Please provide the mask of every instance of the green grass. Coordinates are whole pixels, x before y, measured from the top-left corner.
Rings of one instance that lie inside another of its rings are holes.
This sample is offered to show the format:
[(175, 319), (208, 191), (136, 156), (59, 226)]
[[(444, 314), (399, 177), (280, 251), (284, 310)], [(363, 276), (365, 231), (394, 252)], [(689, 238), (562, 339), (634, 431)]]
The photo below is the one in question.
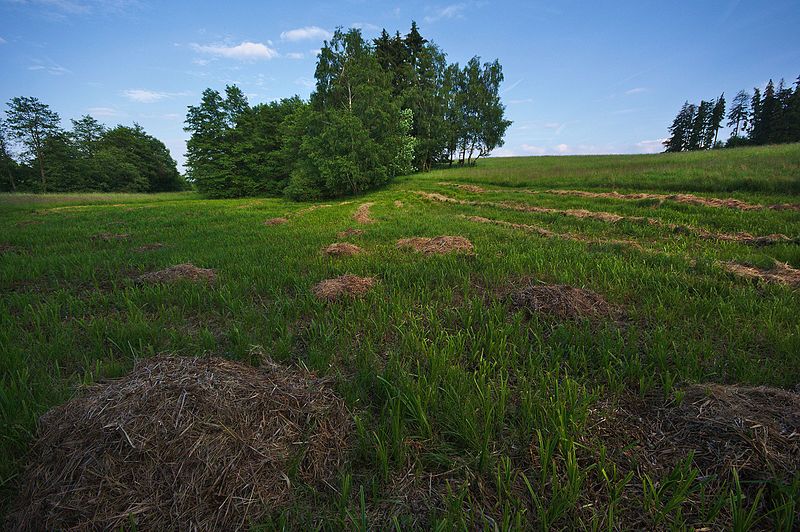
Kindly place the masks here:
[[(300, 487), (295, 505), (272, 513), (264, 528), (358, 528), (370, 524), (376, 509), (391, 502), (392, 481), (411, 471), (470, 480), (440, 493), (441, 500), (428, 516), (400, 506), (395, 524), (453, 528), (613, 528), (756, 527), (792, 529), (800, 483), (771, 483), (745, 497), (737, 476), (711, 491), (689, 460), (661, 479), (623, 468), (617, 447), (591, 436), (594, 407), (626, 396), (670, 398), (683, 384), (712, 382), (793, 388), (800, 380), (800, 293), (790, 287), (742, 279), (725, 272), (719, 263), (732, 260), (766, 267), (776, 259), (800, 268), (800, 246), (794, 243), (762, 247), (709, 240), (632, 222), (611, 223), (491, 207), (432, 203), (414, 191), (435, 192), (462, 199), (521, 202), (560, 209), (577, 208), (653, 218), (722, 232), (779, 233), (800, 238), (800, 213), (793, 211), (742, 211), (689, 205), (520, 193), (520, 188), (684, 192), (764, 203), (800, 203), (800, 145), (674, 155), (488, 159), (473, 168), (446, 169), (402, 178), (391, 186), (348, 203), (291, 216), (288, 225), (263, 226), (264, 219), (292, 214), (308, 206), (275, 199), (205, 200), (193, 194), (0, 196), (0, 243), (14, 247), (0, 256), (0, 486), (7, 505), (41, 413), (74, 397), (79, 385), (127, 373), (136, 358), (167, 352), (185, 355), (216, 355), (252, 363), (251, 346), (259, 345), (278, 362), (302, 364), (332, 377), (356, 418), (355, 451), (334, 493), (318, 493)], [(512, 312), (500, 291), (522, 277), (589, 288), (626, 310), (626, 325), (566, 321)], [(316, 301), (309, 290), (317, 281), (345, 273), (376, 276), (380, 282), (364, 299), (330, 305)], [(137, 286), (131, 276), (185, 262), (215, 269), (220, 277), (214, 285)], [(423, 256), (395, 248), (399, 237), (465, 235), (475, 244), (475, 256)], [(351, 215), (362, 201), (375, 202), (364, 235), (348, 239), (367, 250), (360, 256), (326, 259), (319, 250), (355, 224)], [(544, 238), (515, 229), (472, 222), (459, 215), (477, 215), (603, 239), (631, 239), (644, 248)], [(476, 195), (439, 182), (479, 184), (493, 191)], [(100, 232), (131, 234), (128, 240), (103, 242), (90, 237)], [(141, 254), (132, 249), (155, 241), (166, 246)]]

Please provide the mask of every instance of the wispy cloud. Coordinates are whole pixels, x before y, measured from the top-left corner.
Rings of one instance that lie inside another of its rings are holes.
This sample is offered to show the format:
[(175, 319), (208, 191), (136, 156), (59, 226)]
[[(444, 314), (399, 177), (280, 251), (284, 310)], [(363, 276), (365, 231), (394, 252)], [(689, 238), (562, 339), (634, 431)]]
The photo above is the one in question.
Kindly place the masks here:
[(132, 101), (139, 103), (154, 103), (176, 97), (189, 95), (189, 92), (168, 92), (156, 91), (145, 89), (127, 89), (122, 92), (122, 95)]
[(281, 33), (280, 36), (281, 40), (285, 41), (294, 42), (304, 40), (319, 40), (330, 39), (333, 34), (329, 31), (317, 26), (307, 26), (300, 28), (292, 29)]
[(37, 14), (48, 18), (60, 20), (73, 16), (79, 16), (117, 14), (123, 14), (140, 7), (142, 3), (138, 0), (9, 0), (9, 3), (31, 10)]
[(290, 59), (299, 60), (304, 58), (306, 56), (301, 52), (290, 52), (284, 55)]
[(370, 32), (376, 32), (381, 29), (378, 25), (366, 22), (355, 22), (350, 25), (350, 27)]
[(99, 117), (106, 118), (122, 116), (122, 114), (117, 110), (113, 108), (107, 107), (91, 107), (87, 109), (87, 113), (95, 117)]
[(503, 95), (511, 91), (524, 81), (522, 80), (524, 79), (520, 79), (513, 83), (509, 86), (504, 88), (501, 92)]
[(53, 62), (49, 60), (34, 60), (34, 64), (27, 67), (28, 71), (39, 71), (58, 76), (73, 73), (69, 69)]
[(643, 140), (637, 143), (636, 146), (641, 153), (659, 153), (664, 151), (664, 147), (663, 142), (667, 139), (661, 138), (662, 139), (648, 140)]
[(647, 91), (647, 89), (642, 87), (636, 87), (625, 91), (625, 95), (630, 95), (642, 93)]
[(442, 19), (446, 19), (463, 18), (463, 13), (467, 7), (465, 3), (457, 3), (434, 9), (432, 13), (424, 17), (424, 21), (428, 23), (432, 23)]
[(508, 101), (509, 104), (514, 105), (529, 103), (531, 103), (534, 101), (533, 98), (524, 98), (522, 99), (513, 99)]
[(224, 45), (220, 44), (204, 45), (194, 43), (190, 45), (195, 51), (214, 56), (234, 59), (239, 60), (251, 60), (272, 59), (279, 56), (278, 51), (266, 44), (247, 41), (237, 45)]

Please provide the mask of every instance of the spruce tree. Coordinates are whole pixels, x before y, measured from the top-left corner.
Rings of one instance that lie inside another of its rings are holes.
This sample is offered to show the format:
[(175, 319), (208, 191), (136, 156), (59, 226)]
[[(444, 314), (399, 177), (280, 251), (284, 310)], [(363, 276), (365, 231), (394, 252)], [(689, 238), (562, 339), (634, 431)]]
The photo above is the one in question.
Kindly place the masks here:
[(740, 90), (736, 95), (732, 101), (732, 105), (727, 115), (728, 121), (726, 125), (733, 128), (731, 138), (738, 138), (740, 132), (746, 132), (748, 127), (748, 123), (750, 107), (749, 106), (750, 95), (745, 90)]
[(721, 127), (723, 119), (725, 118), (725, 109), (726, 103), (723, 92), (714, 104), (711, 116), (711, 127), (713, 131), (713, 140), (709, 147), (713, 147), (716, 145), (719, 131)]

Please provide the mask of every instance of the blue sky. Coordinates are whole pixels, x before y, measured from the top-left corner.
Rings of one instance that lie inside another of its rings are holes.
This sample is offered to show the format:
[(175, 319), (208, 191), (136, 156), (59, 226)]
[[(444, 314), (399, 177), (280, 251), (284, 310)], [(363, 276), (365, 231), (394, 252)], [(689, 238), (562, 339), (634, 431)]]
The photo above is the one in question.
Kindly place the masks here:
[(684, 100), (711, 99), (724, 91), (729, 100), (739, 90), (765, 84), (770, 77), (793, 82), (800, 73), (800, 4), (797, 0), (670, 2), (656, 1), (373, 2), (358, 0), (331, 2), (228, 2), (121, 0), (0, 0), (0, 101), (5, 102), (14, 96), (35, 96), (52, 106), (65, 122), (88, 112), (108, 125), (138, 123), (165, 142), (176, 159), (182, 162), (186, 136), (181, 127), (187, 106), (198, 102), (202, 89), (236, 82), (254, 104), (297, 94), (307, 97), (312, 89), (316, 50), (335, 27), (359, 26), (367, 37), (375, 37), (382, 27), (405, 33), (415, 19), (423, 35), (437, 43), (452, 61), (464, 62), (476, 54), (487, 60), (499, 59), (504, 68), (503, 98), (513, 124), (498, 155), (661, 152), (660, 140)]

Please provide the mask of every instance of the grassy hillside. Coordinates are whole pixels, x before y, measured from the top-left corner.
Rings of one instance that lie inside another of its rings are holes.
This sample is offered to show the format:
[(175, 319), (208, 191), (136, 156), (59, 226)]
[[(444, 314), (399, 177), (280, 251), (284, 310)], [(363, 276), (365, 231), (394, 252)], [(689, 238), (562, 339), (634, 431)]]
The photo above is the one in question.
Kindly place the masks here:
[[(738, 408), (754, 408), (752, 385), (791, 390), (800, 382), (800, 293), (790, 272), (800, 267), (800, 212), (784, 206), (800, 204), (800, 145), (672, 155), (483, 159), (477, 167), (446, 169), (402, 178), (390, 187), (353, 200), (309, 205), (274, 199), (204, 200), (194, 194), (29, 196), (0, 196), (0, 417), (0, 483), (6, 505), (13, 499), (39, 415), (77, 395), (79, 386), (127, 374), (136, 359), (165, 353), (222, 357), (258, 365), (264, 352), (277, 363), (304, 366), (331, 379), (355, 421), (347, 463), (325, 489), (308, 486), (290, 473), (294, 500), (259, 519), (266, 526), (350, 528), (361, 526), (517, 528), (521, 526), (643, 528), (747, 526), (787, 530), (798, 525), (800, 477), (775, 467), (774, 445), (782, 445), (784, 463), (800, 462), (797, 433), (767, 442), (761, 455), (742, 443), (763, 437), (731, 404), (710, 421), (698, 413), (704, 398), (739, 397)], [(336, 302), (318, 301), (311, 289), (317, 282), (347, 273), (376, 278), (376, 284), (364, 296)], [(556, 285), (583, 288), (603, 299), (545, 308), (525, 308), (525, 288)], [(426, 254), (396, 247), (398, 238), (461, 235), (474, 244), (474, 253)], [(183, 263), (216, 270), (215, 282), (139, 283), (138, 275)], [(337, 259), (320, 251), (341, 240), (361, 246), (363, 253)], [(629, 198), (560, 194), (552, 190), (662, 194), (670, 197)], [(702, 205), (677, 193), (693, 193), (702, 198), (734, 198), (753, 207)], [(737, 458), (702, 438), (707, 433), (731, 435)], [(742, 276), (745, 266), (765, 274), (790, 271), (785, 283)], [(360, 223), (352, 216), (363, 203), (374, 203), (367, 211), (372, 223)], [(364, 234), (338, 236), (351, 227)], [(287, 223), (264, 225), (279, 216)]]

